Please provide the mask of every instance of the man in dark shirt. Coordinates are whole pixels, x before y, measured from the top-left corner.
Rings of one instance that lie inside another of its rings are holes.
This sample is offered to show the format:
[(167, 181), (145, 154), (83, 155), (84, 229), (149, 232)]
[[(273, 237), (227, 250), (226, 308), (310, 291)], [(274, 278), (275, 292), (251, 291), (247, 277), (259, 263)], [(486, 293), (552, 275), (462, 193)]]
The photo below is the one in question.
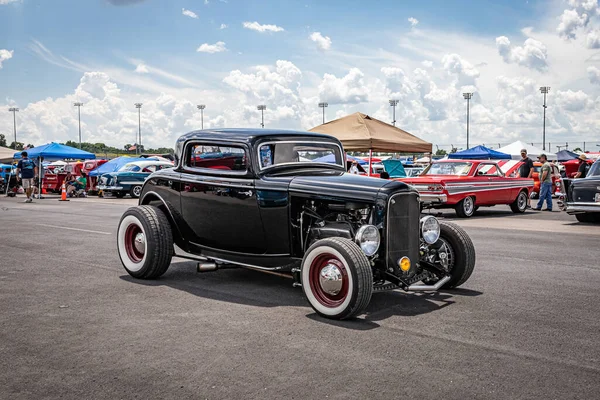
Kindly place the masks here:
[(33, 181), (36, 174), (37, 168), (33, 160), (29, 160), (27, 151), (23, 151), (21, 154), (22, 157), (17, 166), (17, 177), (20, 172), (21, 176), (22, 186), (26, 193), (27, 198), (26, 202), (31, 204), (32, 200), (31, 196), (32, 192), (34, 183)]
[(587, 157), (584, 153), (579, 156), (579, 164), (578, 171), (574, 177), (575, 178), (585, 178), (587, 175), (587, 171), (588, 167), (587, 162)]
[(527, 150), (525, 149), (521, 149), (521, 155), (522, 159), (521, 160), (523, 164), (520, 166), (519, 173), (519, 177), (524, 178), (532, 178), (533, 170), (534, 172), (534, 166), (533, 162), (527, 155)]
[[(534, 166), (533, 162), (527, 155), (527, 150), (523, 148), (521, 151), (522, 163), (519, 169), (518, 177), (531, 179), (534, 171)], [(528, 196), (527, 203), (527, 208), (531, 208), (530, 200)]]

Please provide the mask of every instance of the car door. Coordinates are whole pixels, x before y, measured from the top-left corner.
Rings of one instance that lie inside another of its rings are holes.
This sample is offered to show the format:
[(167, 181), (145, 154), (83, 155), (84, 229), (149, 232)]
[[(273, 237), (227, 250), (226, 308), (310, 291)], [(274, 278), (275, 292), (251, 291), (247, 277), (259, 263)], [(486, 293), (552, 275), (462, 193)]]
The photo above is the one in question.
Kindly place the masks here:
[(479, 164), (476, 170), (475, 176), (479, 189), (476, 202), (480, 204), (498, 204), (507, 202), (510, 196), (510, 190), (507, 190), (506, 185), (507, 184), (506, 179), (501, 174), (498, 167), (495, 163), (484, 162)]
[(242, 145), (234, 145), (223, 143), (192, 142), (186, 145), (181, 178), (181, 208), (183, 216), (193, 233), (193, 242), (203, 247), (239, 253), (264, 254), (266, 250), (263, 227), (253, 177), (248, 160), (249, 149)]

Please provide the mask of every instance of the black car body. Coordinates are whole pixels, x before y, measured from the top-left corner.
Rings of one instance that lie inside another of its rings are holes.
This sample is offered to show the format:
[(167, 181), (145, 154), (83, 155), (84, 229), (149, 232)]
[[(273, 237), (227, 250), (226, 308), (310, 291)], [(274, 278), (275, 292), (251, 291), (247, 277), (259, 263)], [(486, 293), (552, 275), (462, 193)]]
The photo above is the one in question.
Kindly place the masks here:
[(575, 216), (580, 222), (600, 222), (600, 158), (590, 168), (587, 174), (586, 178), (576, 179), (569, 179), (563, 178), (563, 186), (565, 190), (565, 194), (559, 201), (559, 206), (568, 213)]
[[(138, 206), (127, 211), (121, 221), (118, 234), (119, 253), (124, 266), (131, 275), (140, 278), (156, 278), (167, 270), (174, 243), (179, 249), (177, 255), (203, 260), (198, 270), (205, 270), (228, 266), (237, 266), (291, 273), (303, 288), (313, 308), (322, 315), (333, 318), (347, 318), (358, 314), (368, 303), (372, 291), (400, 287), (406, 290), (433, 290), (461, 285), (471, 274), (475, 259), (472, 243), (464, 231), (453, 224), (439, 224), (433, 216), (421, 218), (418, 191), (404, 183), (346, 173), (344, 152), (341, 143), (333, 137), (315, 133), (272, 130), (238, 130), (195, 131), (180, 137), (176, 144), (176, 168), (154, 172), (144, 184)], [(299, 162), (307, 157), (315, 157), (334, 154), (337, 163)], [(152, 260), (147, 255), (152, 251), (156, 259)], [(173, 239), (161, 243), (169, 234)]]

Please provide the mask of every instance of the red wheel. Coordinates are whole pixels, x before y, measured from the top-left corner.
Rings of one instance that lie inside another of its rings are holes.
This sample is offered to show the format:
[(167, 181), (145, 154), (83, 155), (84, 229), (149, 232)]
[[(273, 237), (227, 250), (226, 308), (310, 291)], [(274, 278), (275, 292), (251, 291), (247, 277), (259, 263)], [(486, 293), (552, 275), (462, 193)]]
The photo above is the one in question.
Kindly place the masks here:
[(144, 234), (141, 226), (135, 221), (131, 221), (129, 225), (126, 227), (124, 243), (126, 252), (130, 260), (134, 263), (140, 263), (143, 259), (146, 252), (146, 245), (145, 234)]
[(303, 290), (310, 304), (317, 313), (328, 318), (339, 319), (351, 318), (361, 313), (369, 303), (372, 294), (373, 278), (369, 261), (358, 245), (349, 239), (341, 238), (327, 238), (316, 242), (307, 250), (302, 263), (301, 278)]

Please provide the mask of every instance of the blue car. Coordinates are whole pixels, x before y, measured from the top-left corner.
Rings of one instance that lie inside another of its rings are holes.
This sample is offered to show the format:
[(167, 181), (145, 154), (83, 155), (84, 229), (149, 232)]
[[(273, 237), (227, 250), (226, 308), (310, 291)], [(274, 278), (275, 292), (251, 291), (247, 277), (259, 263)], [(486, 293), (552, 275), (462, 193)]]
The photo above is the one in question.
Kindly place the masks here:
[(155, 161), (139, 161), (126, 164), (117, 171), (104, 174), (100, 177), (97, 188), (105, 193), (110, 193), (119, 198), (121, 198), (128, 194), (133, 198), (139, 198), (144, 183), (146, 179), (151, 173), (167, 168), (173, 168), (173, 164), (169, 162)]

